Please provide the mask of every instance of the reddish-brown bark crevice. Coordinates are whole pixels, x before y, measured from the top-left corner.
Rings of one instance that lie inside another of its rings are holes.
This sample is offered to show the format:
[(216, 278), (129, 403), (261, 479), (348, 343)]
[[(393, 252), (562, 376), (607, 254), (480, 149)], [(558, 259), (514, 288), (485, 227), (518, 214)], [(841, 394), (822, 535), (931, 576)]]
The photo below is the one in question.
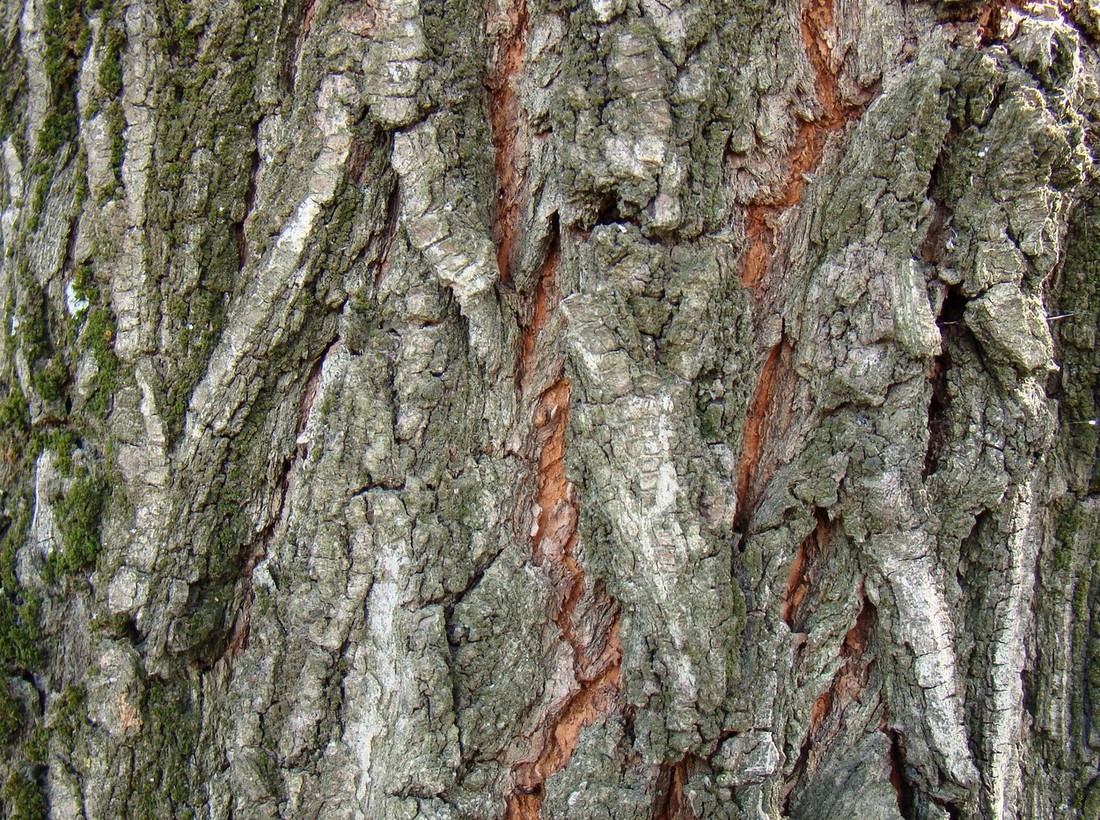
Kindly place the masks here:
[(503, 31), (496, 41), (494, 65), (486, 84), (488, 88), (488, 114), (495, 153), (495, 176), (497, 181), (495, 226), (500, 278), (504, 283), (510, 280), (513, 262), (512, 256), (519, 230), (522, 191), (525, 183), (525, 174), (518, 161), (522, 152), (517, 146), (524, 123), (520, 102), (514, 85), (524, 60), (528, 15), (525, 0), (499, 0), (498, 12)]
[(801, 34), (805, 50), (814, 74), (819, 113), (814, 119), (800, 124), (788, 160), (789, 167), (787, 177), (779, 192), (768, 199), (748, 206), (745, 213), (746, 245), (741, 268), (741, 284), (754, 290), (759, 287), (767, 273), (776, 250), (778, 221), (784, 212), (799, 203), (810, 176), (820, 163), (829, 136), (842, 129), (861, 114), (867, 102), (849, 103), (844, 101), (839, 86), (838, 75), (829, 41), (834, 25), (832, 0), (804, 0), (801, 22)]
[(320, 0), (306, 0), (302, 10), (302, 16), (294, 46), (294, 58), (290, 67), (290, 85), (292, 89), (296, 81), (304, 44), (311, 30), (318, 8)]
[(674, 763), (665, 764), (658, 779), (658, 798), (654, 813), (654, 820), (692, 820), (694, 816), (687, 798), (684, 787), (689, 775), (688, 769), (691, 759), (686, 757)]
[[(565, 768), (575, 750), (581, 730), (605, 716), (615, 708), (620, 678), (618, 639), (614, 633), (612, 643), (616, 653), (611, 665), (593, 679), (581, 682), (580, 688), (553, 713), (544, 733), (543, 745), (535, 760), (522, 762), (514, 768), (516, 791), (509, 800), (506, 814), (508, 818), (538, 818), (544, 796), (544, 784), (549, 777)], [(617, 634), (618, 623), (612, 629)]]
[(361, 139), (352, 139), (345, 166), (348, 178), (358, 185), (365, 185), (371, 181), (366, 172), (373, 149), (373, 145), (369, 140)]
[(769, 353), (765, 360), (755, 389), (748, 406), (744, 427), (741, 456), (738, 468), (737, 488), (738, 512), (738, 529), (745, 530), (762, 481), (758, 469), (769, 429), (774, 426), (773, 401), (781, 385), (786, 386), (791, 372), (792, 347), (784, 338)]
[(805, 739), (802, 745), (799, 757), (786, 783), (784, 791), (786, 800), (801, 781), (815, 770), (827, 752), (828, 746), (843, 731), (845, 714), (849, 706), (859, 702), (868, 681), (873, 659), (867, 652), (874, 626), (877, 621), (877, 610), (860, 588), (861, 607), (854, 624), (845, 635), (838, 654), (844, 661), (835, 674), (828, 689), (820, 694), (812, 705)]
[(530, 317), (522, 326), (521, 343), (520, 380), (532, 370), (534, 362), (535, 343), (549, 316), (556, 306), (560, 296), (557, 288), (556, 277), (561, 255), (560, 246), (560, 234), (555, 215), (555, 221), (551, 233), (549, 251), (537, 275), (535, 290), (530, 310)]
[(795, 634), (804, 631), (804, 613), (801, 606), (809, 592), (817, 585), (819, 573), (828, 551), (828, 519), (824, 510), (815, 509), (816, 522), (812, 531), (801, 544), (798, 552), (790, 567), (787, 584), (781, 603), (781, 616)]
[[(789, 156), (787, 177), (779, 192), (746, 208), (744, 219), (746, 242), (742, 258), (740, 278), (742, 286), (754, 290), (759, 304), (761, 287), (770, 269), (778, 248), (779, 221), (785, 212), (799, 203), (812, 173), (820, 165), (829, 138), (861, 115), (874, 92), (869, 90), (864, 99), (857, 102), (845, 101), (839, 85), (839, 70), (830, 45), (835, 29), (832, 0), (805, 0), (802, 7), (801, 34), (806, 54), (814, 75), (818, 112), (814, 119), (800, 124)], [(737, 480), (738, 528), (745, 531), (759, 491), (768, 477), (759, 474), (769, 432), (777, 428), (775, 397), (790, 379), (791, 347), (784, 339), (767, 355), (748, 407)]]
[(1008, 11), (1018, 8), (1021, 4), (1018, 0), (993, 0), (982, 5), (977, 18), (978, 25), (977, 29), (979, 42), (983, 45), (990, 45), (997, 41), (1002, 21)]
[(569, 380), (562, 378), (543, 394), (534, 419), (534, 424), (539, 451), (536, 497), (535, 501), (538, 511), (537, 528), (532, 538), (535, 563), (544, 566), (548, 559), (558, 565), (568, 562), (563, 574), (570, 582), (576, 581), (579, 570), (572, 559), (571, 547), (576, 535), (578, 508), (575, 489), (565, 476), (564, 466), (565, 434), (569, 416), (569, 404), (572, 389)]
[(866, 650), (869, 644), (871, 632), (877, 619), (877, 610), (861, 590), (862, 604), (855, 623), (846, 634), (839, 652), (845, 662), (834, 676), (829, 689), (819, 697), (812, 711), (808, 735), (820, 744), (835, 735), (842, 712), (852, 703), (857, 701), (867, 682), (872, 659), (866, 656)]
[(550, 707), (541, 725), (525, 739), (529, 752), (513, 766), (515, 788), (507, 803), (508, 818), (538, 818), (546, 779), (565, 768), (576, 747), (581, 730), (616, 708), (622, 650), (618, 636), (620, 607), (599, 583), (590, 583), (577, 556), (580, 497), (564, 471), (572, 385), (563, 374), (565, 364), (548, 335), (561, 298), (556, 279), (561, 256), (559, 227), (555, 218), (550, 227), (547, 252), (521, 325), (518, 385), (521, 402), (531, 402), (528, 458), (532, 458), (535, 474), (533, 498), (529, 498), (533, 517), (530, 534), (533, 563), (544, 571), (555, 588), (553, 619), (572, 651), (574, 681), (567, 694)]
[(582, 629), (576, 608), (589, 588), (585, 574), (575, 555), (579, 501), (576, 489), (567, 479), (564, 468), (565, 441), (572, 387), (568, 380), (562, 377), (541, 396), (533, 421), (538, 455), (535, 501), (536, 519), (531, 537), (534, 562), (548, 573), (558, 594), (554, 620), (573, 651), (576, 687), (565, 700), (551, 711), (547, 723), (531, 737), (531, 755), (514, 768), (516, 790), (508, 804), (508, 818), (537, 818), (545, 780), (565, 767), (571, 757), (582, 729), (612, 709), (618, 688), (622, 651), (618, 636), (618, 606), (605, 591), (597, 589), (584, 615), (611, 623), (603, 634), (587, 635)]

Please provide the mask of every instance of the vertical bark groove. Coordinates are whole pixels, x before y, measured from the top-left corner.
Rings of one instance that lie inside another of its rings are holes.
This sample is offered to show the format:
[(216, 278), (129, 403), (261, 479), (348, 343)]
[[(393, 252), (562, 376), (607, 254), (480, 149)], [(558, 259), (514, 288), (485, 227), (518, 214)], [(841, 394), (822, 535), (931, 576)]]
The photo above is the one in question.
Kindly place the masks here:
[(785, 414), (777, 411), (774, 401), (785, 399), (780, 389), (789, 386), (790, 370), (793, 353), (791, 345), (784, 339), (772, 348), (765, 360), (748, 406), (744, 427), (741, 457), (738, 465), (736, 493), (738, 504), (737, 529), (743, 532), (747, 529), (759, 489), (767, 481), (767, 476), (757, 473), (767, 444), (769, 434), (784, 422)]
[(525, 178), (521, 150), (516, 147), (526, 130), (524, 114), (515, 89), (523, 66), (528, 25), (526, 0), (490, 0), (490, 8), (500, 3), (498, 24), (501, 30), (495, 44), (496, 56), (492, 72), (488, 80), (488, 110), (493, 144), (496, 150), (494, 164), (496, 182), (495, 213), (494, 221), (501, 282), (508, 282), (512, 275), (514, 248), (517, 242)]
[[(533, 451), (537, 454), (531, 545), (534, 564), (545, 570), (555, 590), (553, 620), (571, 651), (574, 683), (564, 700), (550, 706), (545, 724), (538, 727), (529, 739), (530, 753), (513, 767), (516, 789), (507, 801), (506, 815), (513, 818), (538, 818), (546, 780), (567, 766), (583, 729), (613, 708), (618, 689), (622, 651), (618, 641), (619, 606), (605, 591), (589, 582), (576, 554), (580, 505), (577, 490), (565, 474), (565, 457), (572, 387), (557, 365), (557, 380), (536, 397), (532, 419)], [(552, 314), (557, 310), (561, 297), (556, 279), (561, 256), (559, 234), (555, 217), (547, 255), (536, 279), (529, 319), (520, 341), (519, 390), (521, 399), (530, 393), (529, 380), (537, 351), (555, 343), (543, 334)], [(587, 609), (608, 612), (611, 621), (605, 632), (582, 638), (577, 607), (586, 592), (591, 599)]]
[(757, 291), (767, 275), (776, 251), (780, 219), (785, 212), (799, 204), (806, 188), (824, 156), (829, 137), (858, 119), (878, 89), (869, 89), (861, 103), (844, 102), (838, 83), (838, 76), (830, 42), (836, 38), (833, 0), (803, 0), (800, 29), (803, 46), (813, 72), (817, 111), (813, 117), (800, 123), (787, 159), (789, 171), (779, 194), (766, 201), (750, 204), (745, 210), (746, 248), (741, 270), (741, 282), (744, 287)]

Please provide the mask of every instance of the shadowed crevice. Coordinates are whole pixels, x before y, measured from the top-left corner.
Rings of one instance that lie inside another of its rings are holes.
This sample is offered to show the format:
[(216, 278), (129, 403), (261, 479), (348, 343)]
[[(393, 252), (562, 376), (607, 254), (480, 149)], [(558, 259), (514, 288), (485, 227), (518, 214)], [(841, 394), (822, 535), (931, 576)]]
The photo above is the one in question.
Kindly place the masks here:
[(898, 811), (905, 820), (912, 820), (915, 816), (915, 794), (911, 783), (907, 780), (905, 772), (906, 764), (906, 753), (903, 733), (894, 728), (883, 729), (889, 740), (889, 744), (887, 756), (890, 774), (890, 781), (896, 791)]
[(488, 116), (495, 153), (494, 168), (496, 183), (493, 228), (498, 250), (499, 281), (508, 282), (513, 279), (514, 250), (518, 245), (521, 217), (521, 199), (526, 183), (525, 165), (521, 165), (523, 150), (520, 133), (526, 126), (524, 113), (515, 87), (523, 66), (528, 28), (528, 12), (525, 0), (504, 0), (500, 4), (502, 32), (494, 43), (492, 65), (486, 83)]

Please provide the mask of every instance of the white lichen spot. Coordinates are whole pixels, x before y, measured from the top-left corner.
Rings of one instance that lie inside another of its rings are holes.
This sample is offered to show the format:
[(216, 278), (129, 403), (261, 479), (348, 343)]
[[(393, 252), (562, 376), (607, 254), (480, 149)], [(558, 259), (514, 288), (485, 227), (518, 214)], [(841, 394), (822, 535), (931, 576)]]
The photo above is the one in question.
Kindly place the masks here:
[(74, 317), (86, 310), (89, 305), (89, 301), (79, 293), (71, 282), (66, 285), (65, 295), (66, 297), (66, 307), (69, 314)]

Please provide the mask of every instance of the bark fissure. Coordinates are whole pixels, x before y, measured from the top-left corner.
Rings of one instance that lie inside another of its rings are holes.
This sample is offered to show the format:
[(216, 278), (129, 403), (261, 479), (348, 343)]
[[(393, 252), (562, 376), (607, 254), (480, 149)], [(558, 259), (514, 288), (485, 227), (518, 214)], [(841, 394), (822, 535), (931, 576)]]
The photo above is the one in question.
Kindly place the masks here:
[(536, 342), (560, 296), (556, 287), (556, 275), (561, 257), (561, 242), (558, 215), (554, 214), (547, 255), (537, 275), (535, 289), (531, 302), (529, 317), (522, 329), (520, 349), (521, 357), (517, 377), (522, 385), (535, 364), (534, 358)]
[(765, 448), (767, 433), (776, 420), (772, 408), (778, 387), (788, 374), (792, 352), (791, 345), (784, 339), (772, 348), (765, 360), (748, 406), (743, 432), (742, 450), (738, 466), (736, 494), (738, 505), (736, 530), (746, 532), (758, 490), (762, 482), (757, 469)]
[(241, 586), (240, 603), (229, 633), (229, 639), (223, 658), (231, 661), (239, 656), (247, 646), (251, 627), (251, 612), (255, 595), (253, 587), (253, 574), (257, 565), (267, 557), (274, 542), (286, 529), (286, 502), (292, 490), (296, 468), (308, 455), (308, 443), (303, 439), (320, 385), (324, 364), (333, 348), (338, 342), (329, 343), (311, 367), (301, 394), (295, 427), (296, 451), (282, 462), (277, 482), (270, 520), (247, 551), (239, 582)]
[(998, 41), (1000, 27), (1006, 13), (1020, 6), (1021, 2), (1017, 0), (991, 0), (981, 6), (977, 18), (977, 30), (979, 43), (985, 47)]
[(818, 582), (818, 577), (828, 553), (828, 518), (826, 512), (819, 508), (814, 508), (815, 526), (808, 536), (803, 540), (789, 570), (787, 584), (781, 603), (781, 617), (795, 634), (804, 631), (805, 621), (802, 603)]
[(946, 293), (937, 321), (941, 339), (941, 353), (933, 358), (929, 373), (931, 392), (927, 414), (928, 422), (928, 441), (922, 465), (921, 477), (925, 479), (935, 473), (939, 466), (942, 453), (950, 440), (951, 396), (949, 385), (949, 377), (952, 366), (952, 346), (967, 333), (964, 317), (967, 300), (957, 287), (950, 287)]
[[(579, 508), (577, 490), (566, 477), (564, 467), (565, 440), (572, 387), (567, 379), (561, 378), (541, 397), (534, 421), (539, 454), (536, 480), (535, 519), (531, 540), (534, 563), (546, 570), (555, 588), (557, 601), (553, 619), (573, 653), (573, 670), (576, 686), (564, 701), (551, 709), (546, 724), (538, 729), (530, 739), (534, 758), (514, 766), (516, 790), (508, 804), (508, 816), (519, 818), (538, 817), (545, 780), (568, 765), (581, 731), (610, 709), (618, 689), (622, 651), (618, 641), (618, 605), (603, 591), (588, 588), (589, 582), (575, 554)], [(610, 616), (610, 628), (588, 640), (579, 629), (577, 605), (588, 592)]]
[(866, 596), (861, 583), (860, 592), (861, 606), (855, 622), (845, 635), (838, 652), (843, 662), (834, 675), (829, 687), (816, 698), (811, 709), (807, 731), (797, 759), (785, 786), (785, 800), (789, 800), (793, 792), (806, 777), (812, 774), (828, 751), (829, 745), (837, 738), (844, 726), (844, 715), (852, 704), (861, 702), (861, 696), (867, 685), (874, 658), (867, 652), (877, 618), (877, 610)]
[(382, 280), (385, 274), (394, 242), (398, 233), (400, 206), (400, 185), (394, 184), (388, 197), (386, 209), (386, 223), (381, 244), (381, 250), (377, 258), (377, 263), (374, 278), (374, 284), (376, 288)]
[(296, 87), (296, 80), (300, 69), (303, 56), (305, 42), (309, 35), (321, 0), (306, 0), (302, 9), (302, 15), (299, 25), (299, 30), (295, 40), (291, 65), (291, 71), (290, 86), (292, 90)]
[(658, 800), (653, 813), (654, 820), (692, 820), (694, 816), (685, 792), (685, 785), (689, 776), (688, 768), (691, 760), (688, 756), (676, 762), (663, 765), (658, 784)]
[(522, 109), (515, 85), (523, 65), (528, 23), (528, 14), (525, 0), (501, 0), (502, 32), (495, 45), (496, 58), (488, 81), (488, 110), (493, 144), (495, 148), (494, 170), (497, 185), (494, 222), (501, 282), (511, 281), (513, 261), (512, 257), (520, 226), (521, 200), (525, 181), (517, 145), (520, 129), (524, 126)]
[(890, 775), (889, 779), (896, 792), (898, 812), (906, 820), (911, 820), (914, 816), (914, 790), (905, 773), (906, 759), (904, 737), (896, 728), (883, 729), (889, 740), (888, 761)]
[(949, 424), (948, 415), (950, 407), (950, 397), (947, 385), (947, 375), (951, 365), (950, 354), (946, 351), (934, 358), (929, 376), (932, 389), (928, 410), (928, 442), (920, 476), (925, 479), (937, 471), (941, 453), (949, 438)]
[[(536, 398), (531, 424), (536, 466), (530, 537), (533, 563), (547, 572), (555, 590), (555, 610), (551, 616), (572, 651), (575, 686), (564, 699), (549, 710), (546, 722), (529, 737), (530, 754), (512, 768), (516, 787), (507, 804), (508, 818), (538, 818), (546, 779), (566, 767), (577, 745), (580, 732), (612, 708), (619, 685), (622, 650), (618, 640), (619, 606), (600, 585), (592, 585), (576, 555), (580, 501), (578, 491), (565, 474), (565, 459), (572, 387), (559, 361), (556, 380)], [(546, 258), (538, 274), (527, 323), (520, 338), (520, 396), (529, 395), (536, 355), (554, 341), (545, 337), (547, 326), (561, 299), (556, 280), (560, 257), (560, 237), (555, 218)], [(577, 607), (587, 595), (588, 609), (602, 611), (607, 628), (589, 636), (580, 628), (586, 625)]]
[[(249, 243), (247, 234), (255, 204), (258, 178), (261, 165), (261, 159), (258, 147), (253, 150), (245, 199), (244, 215), (240, 222), (235, 226), (238, 246), (238, 269), (243, 270), (248, 260), (249, 254)], [(258, 130), (259, 126), (258, 122), (253, 132), (253, 145), (258, 144)]]
[[(813, 72), (819, 112), (815, 118), (800, 124), (787, 160), (790, 169), (778, 195), (746, 206), (744, 220), (745, 246), (742, 256), (740, 279), (742, 286), (752, 290), (759, 310), (762, 289), (779, 245), (780, 220), (789, 209), (798, 206), (814, 172), (822, 161), (829, 138), (859, 118), (878, 89), (869, 89), (864, 99), (857, 103), (845, 102), (839, 86), (839, 68), (835, 65), (830, 42), (835, 29), (833, 0), (804, 0), (800, 23), (800, 32), (804, 50)], [(778, 384), (782, 377), (781, 366), (789, 367), (790, 345), (782, 338), (765, 359), (750, 402), (744, 428), (742, 452), (738, 468), (738, 529), (744, 533), (751, 517), (756, 489), (763, 483), (756, 472), (764, 451), (767, 428), (772, 422), (771, 404)]]
[(787, 160), (789, 167), (786, 179), (779, 193), (769, 199), (749, 205), (745, 211), (745, 245), (740, 280), (743, 286), (755, 290), (760, 287), (769, 271), (778, 243), (779, 220), (789, 209), (798, 205), (807, 186), (822, 160), (829, 137), (842, 130), (862, 114), (877, 89), (870, 89), (865, 100), (859, 103), (844, 102), (839, 86), (838, 68), (833, 65), (832, 49), (829, 43), (834, 27), (832, 0), (805, 0), (802, 11), (800, 31), (805, 51), (813, 72), (819, 113), (811, 120), (800, 123)]

